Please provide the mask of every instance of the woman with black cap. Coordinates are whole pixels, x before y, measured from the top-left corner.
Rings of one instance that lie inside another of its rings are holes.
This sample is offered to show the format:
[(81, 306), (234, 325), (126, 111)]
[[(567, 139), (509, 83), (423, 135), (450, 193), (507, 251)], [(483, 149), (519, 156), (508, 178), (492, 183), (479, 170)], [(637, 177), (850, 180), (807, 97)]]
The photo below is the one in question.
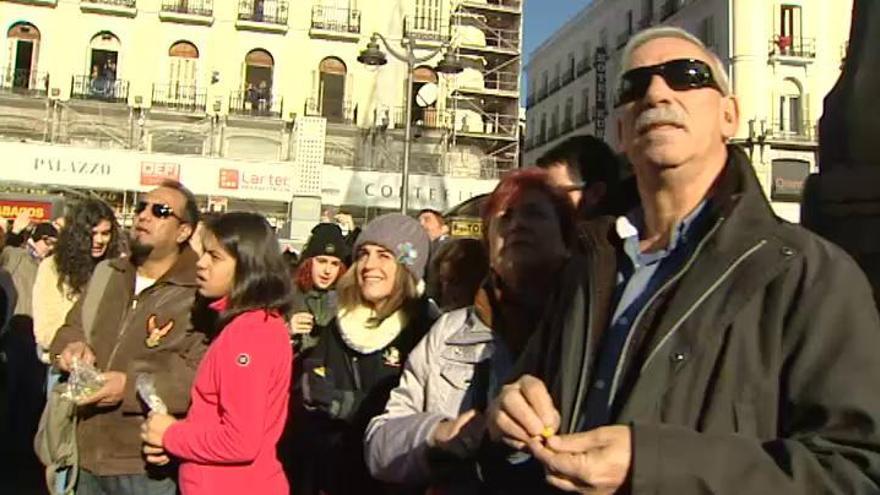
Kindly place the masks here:
[(335, 288), (336, 283), (346, 272), (346, 263), (349, 256), (349, 248), (338, 225), (329, 223), (322, 223), (315, 226), (303, 252), (295, 276), (294, 301), (294, 312), (290, 325), (299, 356), (315, 346), (323, 331), (336, 315), (337, 299)]

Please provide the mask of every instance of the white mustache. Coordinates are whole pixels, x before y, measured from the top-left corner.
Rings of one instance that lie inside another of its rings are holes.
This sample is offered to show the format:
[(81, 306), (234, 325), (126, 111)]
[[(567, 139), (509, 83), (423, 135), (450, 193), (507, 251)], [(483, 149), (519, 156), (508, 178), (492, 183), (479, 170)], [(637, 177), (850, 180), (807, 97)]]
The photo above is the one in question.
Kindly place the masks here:
[(651, 126), (656, 125), (674, 125), (680, 127), (685, 127), (685, 117), (680, 110), (666, 106), (647, 108), (638, 116), (635, 122), (636, 131), (640, 133)]

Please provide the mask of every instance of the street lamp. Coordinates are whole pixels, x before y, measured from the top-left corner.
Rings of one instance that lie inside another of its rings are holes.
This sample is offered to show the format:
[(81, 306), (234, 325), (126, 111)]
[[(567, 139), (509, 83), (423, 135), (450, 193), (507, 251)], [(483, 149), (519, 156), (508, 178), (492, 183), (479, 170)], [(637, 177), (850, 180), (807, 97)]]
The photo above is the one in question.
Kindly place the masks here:
[[(381, 66), (387, 64), (387, 58), (379, 44), (380, 40), (389, 54), (398, 60), (407, 64), (407, 77), (406, 81), (407, 91), (405, 118), (404, 152), (402, 174), (401, 211), (404, 215), (408, 213), (409, 172), (412, 130), (413, 74), (416, 65), (429, 61), (448, 46), (444, 46), (431, 50), (429, 54), (418, 58), (415, 53), (415, 43), (410, 39), (406, 38), (402, 39), (402, 46), (406, 49), (404, 53), (399, 52), (392, 47), (385, 37), (378, 33), (373, 33), (370, 41), (367, 45), (366, 49), (362, 50), (357, 59), (361, 63), (371, 66)], [(436, 71), (443, 74), (458, 74), (464, 70), (460, 62), (451, 52), (446, 51), (443, 59), (437, 64)]]

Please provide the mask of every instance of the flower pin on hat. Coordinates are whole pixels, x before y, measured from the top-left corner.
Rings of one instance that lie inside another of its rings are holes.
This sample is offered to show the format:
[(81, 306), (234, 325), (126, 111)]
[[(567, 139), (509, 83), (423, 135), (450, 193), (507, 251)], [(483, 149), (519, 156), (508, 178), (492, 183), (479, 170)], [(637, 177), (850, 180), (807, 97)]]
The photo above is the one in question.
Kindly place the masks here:
[(397, 248), (398, 256), (397, 261), (405, 265), (413, 267), (419, 255), (418, 250), (414, 248), (413, 244), (409, 242), (398, 244)]

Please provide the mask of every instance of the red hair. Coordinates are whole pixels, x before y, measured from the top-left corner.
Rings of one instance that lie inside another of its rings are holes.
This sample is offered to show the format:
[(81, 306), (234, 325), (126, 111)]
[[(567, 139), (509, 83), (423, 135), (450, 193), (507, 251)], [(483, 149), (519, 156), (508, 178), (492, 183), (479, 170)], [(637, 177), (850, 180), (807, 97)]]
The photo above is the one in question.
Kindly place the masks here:
[(576, 216), (575, 209), (563, 191), (550, 183), (548, 173), (542, 169), (532, 167), (512, 171), (504, 175), (483, 206), (481, 213), (483, 228), (483, 238), (486, 243), (490, 223), (498, 213), (503, 211), (521, 199), (527, 191), (536, 191), (542, 193), (549, 199), (558, 217), (561, 231), (566, 246), (570, 246), (574, 235)]
[[(310, 292), (314, 287), (314, 281), (312, 277), (312, 270), (314, 257), (310, 257), (299, 264), (296, 271), (294, 278), (296, 286), (303, 292)], [(339, 271), (334, 284), (346, 273), (347, 268), (344, 262), (341, 261)]]

